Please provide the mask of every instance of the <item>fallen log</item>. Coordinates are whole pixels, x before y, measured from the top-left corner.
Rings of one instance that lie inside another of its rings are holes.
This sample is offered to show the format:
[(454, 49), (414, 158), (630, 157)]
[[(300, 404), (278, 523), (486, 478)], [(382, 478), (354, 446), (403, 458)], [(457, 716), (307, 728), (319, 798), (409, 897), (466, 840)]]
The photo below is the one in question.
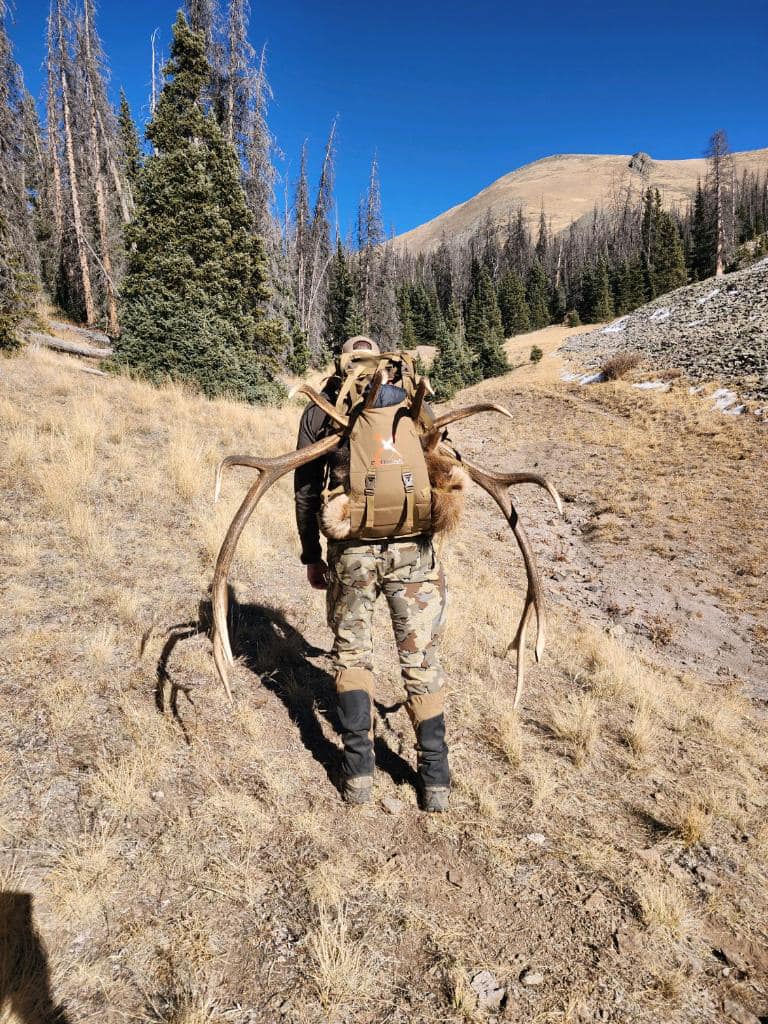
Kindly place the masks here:
[(99, 345), (111, 345), (111, 340), (107, 335), (100, 331), (90, 328), (84, 328), (64, 322), (60, 322), (51, 320), (49, 323), (52, 328), (63, 332), (70, 332), (82, 337), (91, 343)]
[(96, 348), (91, 346), (79, 344), (38, 332), (30, 331), (27, 335), (28, 340), (35, 344), (72, 354), (98, 359), (105, 358), (112, 354), (112, 348)]

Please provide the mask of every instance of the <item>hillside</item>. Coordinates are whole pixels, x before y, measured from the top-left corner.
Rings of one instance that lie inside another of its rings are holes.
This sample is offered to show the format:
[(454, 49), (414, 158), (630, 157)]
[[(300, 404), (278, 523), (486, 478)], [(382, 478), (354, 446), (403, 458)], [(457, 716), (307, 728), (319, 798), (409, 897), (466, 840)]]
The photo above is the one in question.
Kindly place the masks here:
[(741, 396), (757, 399), (761, 404), (768, 399), (768, 258), (747, 269), (687, 286), (664, 295), (612, 323), (571, 338), (564, 347), (587, 365), (597, 367), (616, 351), (632, 351), (646, 355), (653, 366), (663, 369), (682, 369), (694, 382), (718, 380), (738, 388)]
[[(245, 536), (234, 571), (235, 706), (229, 706), (213, 673), (207, 630), (212, 559), (251, 474), (239, 469), (226, 476), (221, 504), (211, 504), (214, 465), (228, 451), (280, 452), (292, 447), (300, 409), (260, 410), (111, 378), (87, 377), (63, 356), (31, 351), (1, 365), (0, 443), (3, 615), (0, 684), (1, 871), (0, 1017), (25, 1023), (52, 1020), (51, 1002), (64, 1003), (70, 1023), (144, 1021), (178, 1024), (344, 1021), (397, 1024), (473, 1021), (753, 1024), (768, 1013), (765, 705), (768, 689), (764, 428), (753, 419), (721, 417), (681, 387), (663, 395), (639, 393), (622, 382), (585, 389), (559, 381), (561, 328), (509, 342), (517, 372), (458, 397), (481, 395), (509, 405), (513, 421), (481, 417), (456, 426), (455, 441), (485, 465), (546, 471), (566, 496), (562, 522), (539, 492), (521, 487), (517, 503), (539, 559), (553, 615), (544, 663), (532, 668), (519, 716), (510, 711), (515, 665), (504, 654), (525, 577), (503, 524), (489, 502), (473, 494), (459, 534), (442, 545), (453, 596), (444, 651), (455, 789), (451, 814), (437, 820), (418, 812), (412, 784), (414, 756), (384, 610), (378, 612), (377, 802), (366, 809), (344, 808), (330, 779), (338, 752), (323, 596), (308, 590), (297, 555), (290, 481), (281, 482)], [(548, 353), (536, 367), (526, 361), (534, 342)]]
[[(489, 212), (494, 222), (502, 226), (521, 205), (535, 238), (542, 205), (555, 233), (607, 201), (629, 185), (637, 193), (649, 186), (659, 187), (666, 207), (683, 206), (694, 193), (698, 179), (706, 176), (706, 160), (702, 158), (679, 160), (655, 160), (643, 154), (613, 155), (565, 154), (548, 157), (526, 165), (503, 176), (473, 197), (394, 239), (395, 248), (401, 252), (407, 250), (414, 255), (430, 251), (438, 246), (443, 236), (453, 240), (465, 239), (480, 227)], [(733, 154), (737, 176), (746, 171), (768, 170), (768, 148)]]

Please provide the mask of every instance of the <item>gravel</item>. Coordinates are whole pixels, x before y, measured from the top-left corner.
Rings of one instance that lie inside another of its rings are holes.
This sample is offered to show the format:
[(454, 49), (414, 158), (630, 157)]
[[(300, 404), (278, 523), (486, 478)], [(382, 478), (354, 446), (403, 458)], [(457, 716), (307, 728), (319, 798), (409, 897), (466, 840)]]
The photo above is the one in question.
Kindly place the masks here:
[(733, 383), (744, 398), (768, 400), (768, 261), (767, 257), (749, 268), (682, 288), (667, 294), (602, 328), (569, 338), (562, 351), (577, 354), (587, 367), (600, 367), (607, 358), (619, 351), (643, 352), (658, 369), (680, 368), (693, 380), (721, 379)]

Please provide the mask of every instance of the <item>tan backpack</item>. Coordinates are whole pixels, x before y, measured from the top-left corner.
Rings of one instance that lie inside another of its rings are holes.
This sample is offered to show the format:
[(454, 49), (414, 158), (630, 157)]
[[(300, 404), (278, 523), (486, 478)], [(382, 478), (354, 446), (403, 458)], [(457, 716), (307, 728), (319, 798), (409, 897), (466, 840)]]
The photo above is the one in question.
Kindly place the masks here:
[[(332, 539), (377, 539), (405, 537), (432, 532), (432, 488), (419, 434), (430, 416), (423, 404), (417, 415), (411, 404), (417, 388), (412, 358), (404, 354), (355, 351), (338, 357), (336, 367), (342, 382), (335, 406), (350, 419), (348, 441), (330, 459), (328, 485), (323, 493), (320, 522), (323, 532)], [(406, 396), (394, 405), (374, 404), (370, 409), (365, 407), (368, 390), (378, 371), (382, 371), (386, 385), (402, 388)]]

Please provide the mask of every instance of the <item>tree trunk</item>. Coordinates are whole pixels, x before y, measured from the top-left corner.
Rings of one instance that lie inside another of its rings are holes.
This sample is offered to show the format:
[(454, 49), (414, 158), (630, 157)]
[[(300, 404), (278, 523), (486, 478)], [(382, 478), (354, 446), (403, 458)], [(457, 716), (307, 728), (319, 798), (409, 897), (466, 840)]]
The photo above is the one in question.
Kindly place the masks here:
[(66, 56), (61, 15), (60, 0), (57, 0), (57, 19), (60, 54), (60, 74), (65, 140), (70, 182), (70, 188), (74, 227), (81, 274), (86, 320), (89, 325), (95, 323), (95, 312), (80, 204), (79, 191), (70, 116), (69, 95), (66, 72)]
[(106, 358), (112, 354), (112, 348), (103, 348), (99, 349), (88, 346), (66, 341), (40, 332), (29, 332), (27, 336), (29, 341), (47, 347), (72, 354), (99, 359)]

